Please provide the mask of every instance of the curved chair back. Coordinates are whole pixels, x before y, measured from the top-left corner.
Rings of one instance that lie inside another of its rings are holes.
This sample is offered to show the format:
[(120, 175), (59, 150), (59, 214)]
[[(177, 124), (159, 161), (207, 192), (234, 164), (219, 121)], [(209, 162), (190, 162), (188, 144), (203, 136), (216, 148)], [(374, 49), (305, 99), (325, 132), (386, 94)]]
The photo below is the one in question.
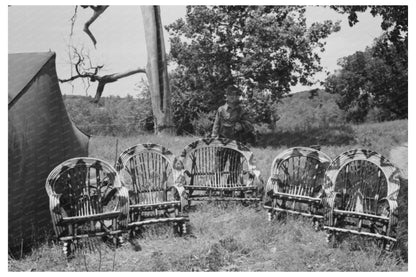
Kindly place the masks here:
[(298, 195), (309, 196), (316, 196), (323, 193), (322, 192), (324, 182), (325, 172), (331, 162), (331, 158), (324, 153), (315, 149), (306, 147), (294, 147), (286, 150), (278, 155), (274, 160), (271, 167), (271, 177), (274, 183), (279, 185), (273, 187), (274, 190), (280, 189), (279, 192)]
[(326, 198), (327, 209), (325, 229), (329, 231), (334, 241), (336, 232), (344, 232), (383, 239), (386, 243), (386, 249), (390, 249), (392, 243), (396, 241), (397, 234), (398, 210), (397, 199), (400, 187), (400, 178), (401, 172), (383, 156), (373, 151), (364, 149), (354, 149), (343, 153), (335, 159), (327, 170), (325, 182), (325, 190), (330, 197)]
[[(87, 157), (79, 157), (65, 161), (54, 168), (50, 173), (46, 181), (45, 187), (50, 199), (50, 207), (53, 225), (57, 236), (69, 235), (74, 232), (67, 231), (70, 227), (66, 226), (65, 221), (69, 225), (74, 223), (83, 224), (87, 221), (91, 222), (98, 219), (100, 214), (112, 214), (119, 219), (118, 225), (127, 227), (128, 209), (128, 194), (121, 190), (122, 186), (119, 177), (115, 169), (108, 163), (99, 159)], [(91, 228), (84, 226), (85, 231), (81, 228), (76, 230), (77, 234), (103, 231), (106, 227), (102, 224), (92, 224)]]
[(183, 151), (180, 157), (184, 167), (190, 177), (188, 184), (191, 186), (228, 187), (234, 187), (241, 186), (247, 183), (248, 176), (246, 174), (249, 170), (256, 169), (252, 162), (253, 158), (252, 152), (243, 144), (233, 140), (223, 139), (206, 138), (195, 141), (188, 145)]
[(373, 151), (364, 149), (354, 149), (343, 153), (334, 160), (327, 171), (327, 177), (325, 186), (325, 190), (329, 193), (333, 191), (342, 195), (342, 205), (337, 208), (362, 213), (377, 214), (377, 203), (383, 199), (390, 201), (396, 201), (400, 187), (400, 170), (393, 165), (383, 156)]
[(174, 171), (172, 165), (174, 158), (174, 156), (171, 151), (160, 145), (156, 144), (138, 144), (127, 149), (120, 154), (116, 167), (125, 182), (125, 186), (129, 189), (131, 204), (148, 204), (166, 201), (167, 197), (167, 188), (174, 184)]

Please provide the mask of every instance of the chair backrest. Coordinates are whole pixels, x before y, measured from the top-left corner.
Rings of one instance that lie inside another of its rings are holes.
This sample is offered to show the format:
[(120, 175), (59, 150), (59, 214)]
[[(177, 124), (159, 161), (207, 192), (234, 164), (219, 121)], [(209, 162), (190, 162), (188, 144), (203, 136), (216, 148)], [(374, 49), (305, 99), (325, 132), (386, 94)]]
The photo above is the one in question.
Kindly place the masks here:
[(131, 147), (122, 152), (119, 157), (116, 166), (117, 171), (119, 172), (126, 186), (129, 190), (130, 200), (133, 204), (149, 204), (163, 202), (167, 200), (167, 189), (174, 181), (172, 162), (174, 160), (174, 156), (171, 151), (160, 145), (159, 144), (139, 144)]
[(342, 196), (342, 200), (338, 209), (363, 213), (374, 214), (378, 214), (379, 201), (383, 199), (392, 201), (396, 201), (400, 187), (400, 170), (393, 165), (383, 156), (373, 151), (364, 149), (354, 149), (343, 153), (333, 160), (326, 173), (325, 190), (329, 193), (333, 191), (337, 192)]
[(279, 188), (280, 192), (297, 195), (308, 196), (315, 196), (319, 195), (323, 187), (325, 172), (331, 162), (331, 158), (324, 153), (315, 149), (306, 147), (294, 147), (288, 149), (276, 156), (271, 167), (271, 172), (272, 182), (278, 182), (278, 186), (273, 187), (274, 191)]
[(180, 157), (184, 167), (191, 177), (188, 184), (197, 186), (228, 187), (238, 186), (246, 184), (248, 176), (245, 173), (249, 170), (256, 169), (252, 162), (253, 155), (249, 148), (243, 144), (233, 140), (223, 139), (206, 138), (195, 141), (188, 145), (183, 151)]
[(63, 228), (57, 225), (60, 218), (64, 215), (69, 217), (93, 215), (114, 211), (121, 208), (122, 203), (117, 203), (113, 201), (108, 201), (114, 193), (115, 187), (121, 187), (121, 183), (118, 175), (115, 169), (108, 163), (99, 159), (87, 157), (79, 157), (65, 161), (57, 166), (52, 170), (47, 178), (45, 186), (47, 192), (50, 198), (52, 220), (54, 225), (55, 231), (59, 237), (63, 230)]

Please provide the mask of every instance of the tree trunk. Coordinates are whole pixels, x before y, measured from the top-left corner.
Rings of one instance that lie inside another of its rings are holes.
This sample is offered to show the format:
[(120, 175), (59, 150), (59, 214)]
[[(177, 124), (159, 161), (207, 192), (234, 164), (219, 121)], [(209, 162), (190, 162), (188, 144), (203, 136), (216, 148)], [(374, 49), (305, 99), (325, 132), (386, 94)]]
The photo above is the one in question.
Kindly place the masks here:
[(167, 63), (163, 35), (163, 30), (160, 15), (160, 6), (141, 6), (144, 25), (148, 62), (146, 72), (150, 87), (152, 107), (155, 125), (155, 134), (171, 134), (174, 132), (171, 108), (171, 98), (167, 70)]

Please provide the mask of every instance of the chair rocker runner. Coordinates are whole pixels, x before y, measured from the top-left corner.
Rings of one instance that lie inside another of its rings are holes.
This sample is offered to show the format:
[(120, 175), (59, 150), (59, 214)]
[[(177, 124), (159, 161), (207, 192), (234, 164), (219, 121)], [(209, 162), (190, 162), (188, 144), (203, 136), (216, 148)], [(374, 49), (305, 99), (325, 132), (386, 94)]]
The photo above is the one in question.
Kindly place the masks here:
[(128, 226), (132, 232), (140, 226), (157, 223), (164, 223), (173, 222), (176, 231), (182, 234), (186, 232), (186, 224), (189, 220), (188, 214), (183, 213), (183, 208), (186, 203), (184, 196), (184, 189), (181, 182), (180, 173), (173, 168), (174, 155), (167, 149), (157, 144), (139, 144), (129, 148), (120, 154), (116, 167), (123, 180), (124, 184), (128, 189), (130, 202), (130, 218)]
[(362, 149), (354, 149), (341, 154), (335, 159), (327, 170), (325, 186), (328, 195), (326, 220), (324, 228), (328, 231), (328, 238), (331, 244), (335, 244), (337, 233), (346, 233), (375, 238), (382, 242), (387, 250), (391, 249), (396, 241), (396, 229), (398, 220), (397, 199), (400, 187), (400, 179), (401, 173), (399, 169), (394, 166), (384, 157), (374, 151)]
[(287, 213), (300, 215), (312, 218), (316, 228), (318, 230), (324, 219), (323, 202), (324, 192), (323, 188), (325, 171), (332, 160), (324, 153), (315, 149), (306, 147), (295, 147), (288, 149), (276, 156), (271, 167), (271, 174), (267, 182), (264, 208), (268, 210), (269, 221), (271, 221), (275, 215), (279, 215), (282, 213)]
[(260, 171), (258, 171), (253, 163), (253, 153), (244, 145), (236, 141), (225, 139), (206, 138), (195, 141), (187, 146), (181, 154), (180, 159), (181, 164), (178, 166), (184, 169), (186, 180), (185, 188), (188, 195), (188, 205), (190, 206), (192, 201), (218, 200), (221, 201), (252, 201), (257, 202), (261, 201), (262, 189), (263, 184), (260, 177)]
[(129, 209), (128, 196), (128, 191), (122, 187), (119, 177), (115, 169), (106, 162), (98, 159), (86, 157), (81, 157), (68, 160), (60, 164), (52, 170), (47, 178), (45, 186), (49, 198), (50, 206), (50, 210), (54, 231), (59, 240), (64, 243), (64, 252), (67, 256), (71, 256), (75, 250), (79, 250), (82, 248), (88, 248), (95, 249), (94, 237), (112, 238), (116, 245), (121, 236), (122, 232), (126, 229)]

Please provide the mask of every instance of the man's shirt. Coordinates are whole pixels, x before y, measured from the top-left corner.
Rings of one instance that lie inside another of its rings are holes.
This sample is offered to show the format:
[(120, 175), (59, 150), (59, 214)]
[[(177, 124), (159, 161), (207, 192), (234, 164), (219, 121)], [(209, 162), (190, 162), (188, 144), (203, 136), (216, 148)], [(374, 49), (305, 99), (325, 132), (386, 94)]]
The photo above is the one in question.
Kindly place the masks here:
[[(241, 140), (238, 134), (242, 132), (240, 131), (251, 131), (252, 127), (247, 114), (244, 112), (243, 108), (239, 105), (232, 107), (227, 104), (219, 107), (217, 111), (215, 121), (213, 127), (212, 136), (215, 137), (220, 136), (218, 137), (223, 137), (236, 140)], [(235, 127), (236, 123), (240, 123), (243, 129), (243, 130), (236, 132)]]

